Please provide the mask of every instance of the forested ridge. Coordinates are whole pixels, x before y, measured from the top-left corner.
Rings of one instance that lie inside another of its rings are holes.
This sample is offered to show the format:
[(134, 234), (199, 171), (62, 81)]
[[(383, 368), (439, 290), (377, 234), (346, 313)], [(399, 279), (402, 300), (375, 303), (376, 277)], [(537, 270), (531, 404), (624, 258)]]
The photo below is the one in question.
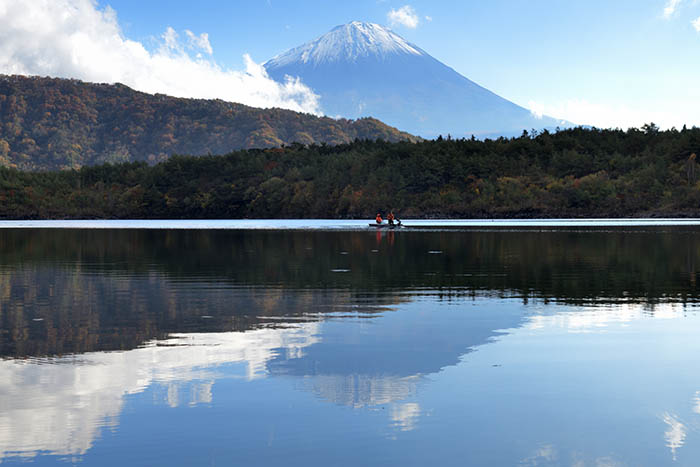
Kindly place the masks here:
[(0, 75), (0, 165), (28, 170), (76, 168), (93, 164), (141, 161), (156, 162), (164, 160), (173, 153), (197, 155), (226, 153), (236, 149), (276, 147), (294, 142), (305, 144), (341, 144), (357, 139), (418, 140), (412, 136), (371, 118), (351, 120), (322, 117), (281, 109), (260, 109), (218, 100), (176, 98), (158, 94), (153, 95), (135, 91), (121, 84), (96, 84), (64, 79)]
[(551, 133), (525, 133), (519, 138), (485, 140), (441, 138), (417, 143), (360, 140), (335, 146), (294, 144), (281, 148), (241, 150), (222, 156), (176, 156), (152, 166), (144, 162), (109, 164), (55, 172), (25, 172), (9, 168), (0, 168), (0, 218), (330, 218), (371, 218), (379, 210), (393, 209), (402, 217), (523, 217), (573, 217), (700, 216), (700, 184), (695, 153), (700, 152), (700, 128), (661, 131), (651, 124), (627, 131), (577, 128)]

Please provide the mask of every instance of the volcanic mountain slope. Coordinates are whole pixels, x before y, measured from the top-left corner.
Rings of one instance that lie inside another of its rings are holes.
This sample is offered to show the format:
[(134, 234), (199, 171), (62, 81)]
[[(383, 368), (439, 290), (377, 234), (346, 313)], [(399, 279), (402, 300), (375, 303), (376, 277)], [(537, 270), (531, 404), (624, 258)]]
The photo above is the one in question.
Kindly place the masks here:
[(321, 96), (321, 106), (327, 115), (354, 118), (372, 116), (406, 131), (426, 137), (434, 137), (438, 135), (470, 136), (519, 135), (523, 130), (562, 127), (568, 124), (548, 117), (537, 118), (528, 110), (501, 97), (471, 81), (390, 30), (374, 23), (353, 22), (335, 28), (317, 39), (275, 57), (264, 64), (269, 76), (282, 82), (287, 75), (299, 78)]
[(155, 162), (174, 154), (202, 155), (207, 153), (222, 154), (236, 149), (277, 147), (295, 142), (306, 144), (340, 144), (362, 139), (393, 141), (418, 139), (371, 118), (353, 121), (316, 116), (282, 109), (261, 109), (219, 100), (185, 99), (137, 92), (123, 85), (96, 84), (63, 79), (0, 75), (0, 165), (33, 170), (72, 168), (99, 163), (144, 160)]

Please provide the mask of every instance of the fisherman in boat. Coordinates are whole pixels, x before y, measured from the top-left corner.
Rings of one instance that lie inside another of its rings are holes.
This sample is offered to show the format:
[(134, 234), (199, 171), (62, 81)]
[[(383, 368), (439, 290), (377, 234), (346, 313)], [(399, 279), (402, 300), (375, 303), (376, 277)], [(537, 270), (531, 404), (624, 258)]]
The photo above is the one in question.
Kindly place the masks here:
[(381, 224), (382, 222), (383, 221), (380, 213), (377, 213), (376, 218), (376, 220), (375, 218), (377, 224)]
[(393, 211), (389, 211), (391, 212), (387, 215), (387, 220), (389, 225), (392, 226), (394, 225), (394, 221), (395, 217), (394, 216)]

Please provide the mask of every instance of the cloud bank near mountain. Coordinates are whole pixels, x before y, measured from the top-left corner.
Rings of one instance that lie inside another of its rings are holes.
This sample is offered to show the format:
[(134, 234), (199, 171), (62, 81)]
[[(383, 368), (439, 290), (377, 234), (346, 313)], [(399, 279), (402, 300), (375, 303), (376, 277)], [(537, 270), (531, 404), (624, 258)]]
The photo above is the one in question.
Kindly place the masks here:
[(148, 50), (142, 43), (125, 38), (118, 21), (116, 12), (108, 6), (100, 10), (93, 0), (5, 0), (0, 5), (0, 73), (62, 77), (95, 82), (122, 83), (143, 92), (162, 93), (178, 97), (217, 98), (263, 108), (276, 107), (319, 114), (318, 96), (296, 78), (279, 83), (270, 79), (263, 68), (245, 54), (245, 71), (223, 69), (211, 57), (213, 51), (207, 33), (196, 34), (188, 30), (184, 31), (184, 40), (173, 28), (168, 28), (158, 40), (156, 50)]

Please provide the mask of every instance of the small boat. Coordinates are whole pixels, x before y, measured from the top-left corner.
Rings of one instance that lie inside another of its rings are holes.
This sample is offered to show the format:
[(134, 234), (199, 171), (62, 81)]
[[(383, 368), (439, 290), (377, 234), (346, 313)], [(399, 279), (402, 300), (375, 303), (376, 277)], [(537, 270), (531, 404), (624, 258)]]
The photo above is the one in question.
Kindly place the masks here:
[(383, 223), (379, 224), (375, 223), (369, 223), (369, 226), (378, 229), (393, 229), (405, 227), (403, 225), (398, 223), (393, 224)]

